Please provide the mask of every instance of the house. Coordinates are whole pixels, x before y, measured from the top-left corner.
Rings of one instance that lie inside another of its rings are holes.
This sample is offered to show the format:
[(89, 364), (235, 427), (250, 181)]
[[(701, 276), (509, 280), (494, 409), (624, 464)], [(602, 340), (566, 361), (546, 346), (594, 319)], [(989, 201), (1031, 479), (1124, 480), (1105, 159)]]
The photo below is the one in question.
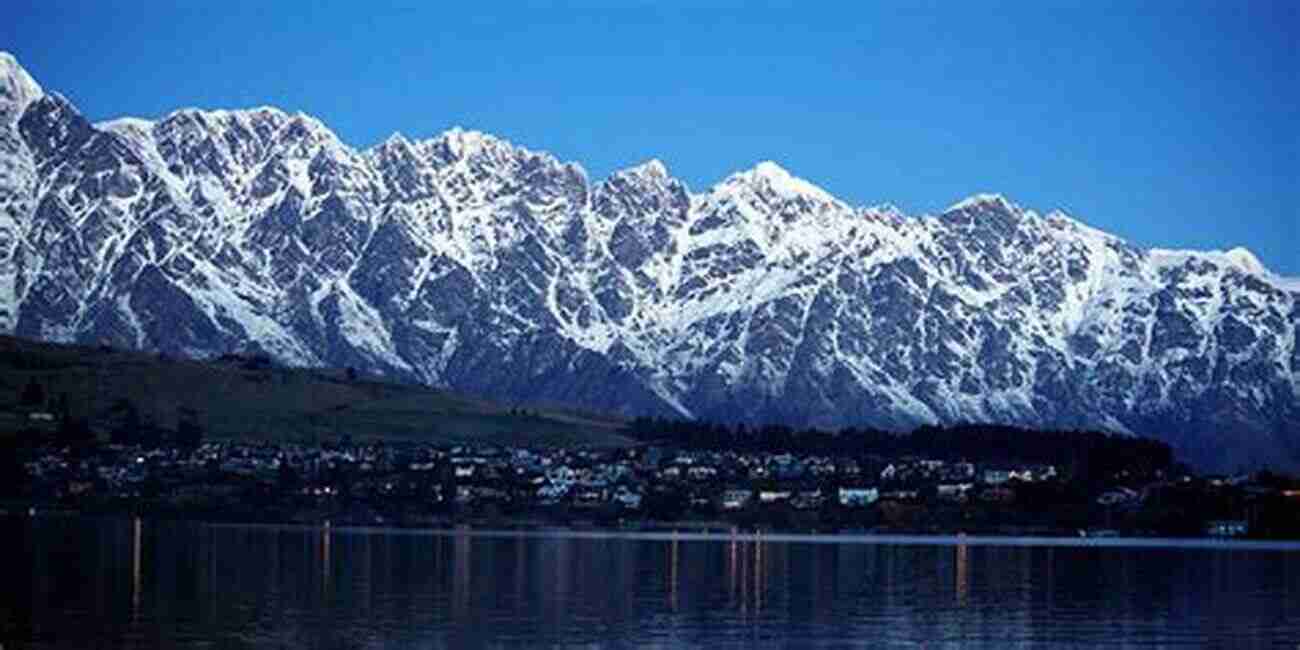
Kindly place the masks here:
[(476, 500), (485, 501), (495, 501), (500, 502), (509, 501), (510, 497), (505, 491), (499, 488), (486, 486), (477, 486), (473, 488), (471, 493)]
[(794, 508), (802, 510), (806, 510), (820, 508), (826, 499), (819, 488), (811, 490), (802, 490), (791, 499), (791, 503)]
[(889, 481), (895, 479), (898, 475), (899, 469), (895, 464), (891, 463), (881, 471), (880, 477), (882, 481)]
[(538, 489), (536, 494), (540, 501), (545, 504), (552, 504), (557, 502), (568, 494), (570, 488), (568, 484), (547, 484)]
[(981, 501), (993, 503), (1010, 503), (1015, 501), (1015, 491), (1008, 487), (1001, 485), (995, 485), (986, 488), (979, 493), (978, 497)]
[(966, 499), (968, 491), (973, 487), (973, 483), (945, 483), (937, 485), (936, 494), (938, 498), (948, 500), (961, 501)]
[(1139, 494), (1133, 490), (1123, 487), (1119, 487), (1103, 493), (1096, 498), (1096, 503), (1106, 506), (1133, 503), (1139, 501)]
[(1024, 482), (1031, 482), (1035, 481), (1035, 474), (1032, 468), (1021, 468), (1010, 470), (1009, 479)]
[(1033, 478), (1027, 480), (1032, 480), (1045, 481), (1057, 478), (1058, 474), (1055, 466), (1051, 465), (1042, 465), (1034, 468)]
[(1030, 482), (1050, 480), (1058, 476), (1055, 467), (1051, 465), (1043, 465), (1041, 466), (1027, 466), (1004, 468), (988, 468), (980, 475), (984, 484), (991, 485), (1000, 485), (1014, 480), (1028, 483)]
[(708, 480), (716, 476), (717, 472), (715, 467), (704, 465), (697, 465), (690, 467), (687, 471), (688, 477), (693, 480), (698, 481)]
[(880, 496), (879, 490), (873, 487), (869, 488), (865, 487), (840, 487), (838, 493), (839, 501), (841, 505), (848, 507), (859, 507), (869, 505), (878, 500)]
[(1000, 485), (1008, 482), (1013, 478), (1014, 471), (1009, 469), (1002, 468), (992, 469), (985, 469), (982, 475), (982, 480), (985, 484), (992, 485)]
[(838, 469), (836, 463), (826, 458), (817, 457), (809, 460), (807, 464), (807, 469), (810, 474), (817, 477), (822, 477), (831, 476), (837, 473)]
[(973, 464), (969, 462), (959, 462), (946, 465), (940, 473), (940, 478), (943, 480), (953, 482), (971, 479), (975, 476), (975, 468)]
[(783, 454), (774, 458), (774, 464), (770, 469), (770, 473), (777, 478), (787, 480), (798, 479), (804, 476), (805, 472), (805, 467), (803, 463), (787, 454)]
[(911, 489), (900, 489), (883, 492), (881, 498), (899, 501), (907, 501), (919, 499), (919, 490)]
[(725, 510), (735, 510), (743, 508), (751, 501), (753, 493), (752, 490), (742, 489), (730, 489), (723, 491), (720, 500), (721, 508)]
[(1246, 535), (1248, 531), (1248, 526), (1246, 521), (1242, 520), (1212, 520), (1206, 523), (1205, 531), (1207, 535), (1215, 537), (1238, 537)]
[(631, 509), (639, 509), (643, 498), (641, 494), (633, 491), (625, 486), (619, 486), (614, 493), (613, 500), (624, 507)]
[(650, 470), (657, 469), (663, 462), (666, 454), (664, 449), (659, 447), (648, 447), (645, 451), (641, 459), (641, 467), (646, 470)]
[(576, 491), (573, 496), (575, 505), (582, 506), (594, 506), (598, 505), (606, 500), (606, 491), (594, 488), (583, 488)]
[(545, 474), (547, 481), (556, 484), (571, 484), (575, 482), (577, 478), (577, 473), (571, 468), (565, 465), (551, 467), (546, 470)]

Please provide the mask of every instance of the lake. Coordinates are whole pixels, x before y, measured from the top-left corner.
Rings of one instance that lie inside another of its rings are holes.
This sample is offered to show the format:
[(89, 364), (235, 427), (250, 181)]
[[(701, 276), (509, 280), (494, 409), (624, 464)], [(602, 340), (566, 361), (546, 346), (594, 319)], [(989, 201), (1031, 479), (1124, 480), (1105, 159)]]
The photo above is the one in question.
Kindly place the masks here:
[(712, 648), (981, 648), (1094, 647), (1139, 648), (1296, 648), (1300, 640), (1300, 546), (1108, 540), (961, 538), (853, 538), (746, 535), (510, 533), (220, 525), (40, 516), (0, 519), (8, 553), (0, 593), (0, 643), (11, 648), (513, 648), (517, 647)]

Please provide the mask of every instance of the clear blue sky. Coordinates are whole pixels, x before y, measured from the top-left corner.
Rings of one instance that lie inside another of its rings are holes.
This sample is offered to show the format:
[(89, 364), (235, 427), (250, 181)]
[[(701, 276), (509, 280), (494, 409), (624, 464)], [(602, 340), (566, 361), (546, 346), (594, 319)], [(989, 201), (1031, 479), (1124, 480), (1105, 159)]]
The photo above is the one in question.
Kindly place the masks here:
[(1098, 227), (1148, 246), (1210, 248), (1249, 247), (1273, 270), (1300, 276), (1300, 47), (1300, 2), (1259, 0), (1118, 2), (882, 3), (865, 9), (850, 1), (815, 7), (786, 4), (567, 3), (559, 5), (419, 2), (405, 8), (380, 2), (93, 2), (9, 0), (0, 11), (0, 49), (11, 50), (46, 88), (61, 91), (94, 120), (127, 115), (155, 117), (181, 106), (228, 108), (267, 104), (317, 115), (353, 146), (368, 147), (395, 131), (426, 138), (455, 125), (484, 130), (583, 164), (594, 179), (655, 156), (697, 190), (768, 158), (854, 204), (894, 203), (910, 213), (934, 211), (975, 192), (997, 191), (1040, 211), (1059, 207)]

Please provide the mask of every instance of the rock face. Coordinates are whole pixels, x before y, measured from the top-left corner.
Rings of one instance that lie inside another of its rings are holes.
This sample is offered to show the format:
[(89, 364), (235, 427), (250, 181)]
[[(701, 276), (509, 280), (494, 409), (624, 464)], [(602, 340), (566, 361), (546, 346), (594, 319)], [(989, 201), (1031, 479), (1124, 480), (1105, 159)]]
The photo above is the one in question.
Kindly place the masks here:
[(344, 365), (506, 400), (553, 401), (622, 412), (831, 427), (850, 425), (905, 428), (924, 423), (983, 421), (1057, 428), (1089, 427), (1154, 435), (1202, 465), (1230, 469), (1249, 462), (1300, 467), (1300, 285), (1266, 271), (1248, 251), (1188, 252), (1141, 249), (1056, 212), (1040, 215), (993, 194), (972, 197), (935, 216), (908, 217), (891, 208), (853, 208), (767, 161), (696, 194), (654, 160), (592, 184), (580, 167), (477, 132), (456, 129), (418, 143), (396, 136), (366, 151), (352, 150), (316, 119), (268, 108), (236, 111), (179, 110), (157, 121), (126, 119), (91, 125), (65, 97), (43, 91), (10, 56), (0, 54), (0, 330), (31, 338), (99, 343), (198, 357), (237, 350), (265, 352), (287, 363)]

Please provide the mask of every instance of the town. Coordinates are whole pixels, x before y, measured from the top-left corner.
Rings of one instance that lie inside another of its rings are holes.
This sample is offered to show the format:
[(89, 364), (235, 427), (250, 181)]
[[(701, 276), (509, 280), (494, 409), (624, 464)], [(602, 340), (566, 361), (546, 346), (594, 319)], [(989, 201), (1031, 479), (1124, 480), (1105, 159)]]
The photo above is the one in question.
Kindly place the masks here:
[(73, 512), (84, 514), (131, 514), (167, 518), (346, 525), (426, 526), (683, 528), (872, 533), (1300, 538), (1300, 482), (1265, 472), (1200, 478), (1177, 466), (1144, 472), (1125, 470), (1102, 479), (1078, 475), (1078, 470), (1050, 464), (983, 463), (903, 456), (707, 450), (649, 443), (623, 447), (552, 448), (483, 444), (437, 445), (411, 442), (353, 441), (347, 437), (313, 444), (211, 441), (195, 445), (104, 444), (36, 447), (22, 460), (23, 479), (6, 508), (7, 515)]
[(180, 361), (104, 347), (61, 346), (0, 338), (0, 362), (9, 372), (0, 392), (0, 514), (23, 516), (66, 513), (223, 521), (346, 525), (612, 528), (935, 534), (1300, 538), (1300, 480), (1254, 467), (1210, 476), (1179, 462), (1168, 442), (1095, 431), (1045, 431), (990, 424), (924, 426), (909, 432), (849, 428), (837, 431), (640, 417), (629, 420), (521, 405), (500, 405), (360, 376), (352, 370), (279, 368), (264, 356), (226, 355), (214, 360)]

